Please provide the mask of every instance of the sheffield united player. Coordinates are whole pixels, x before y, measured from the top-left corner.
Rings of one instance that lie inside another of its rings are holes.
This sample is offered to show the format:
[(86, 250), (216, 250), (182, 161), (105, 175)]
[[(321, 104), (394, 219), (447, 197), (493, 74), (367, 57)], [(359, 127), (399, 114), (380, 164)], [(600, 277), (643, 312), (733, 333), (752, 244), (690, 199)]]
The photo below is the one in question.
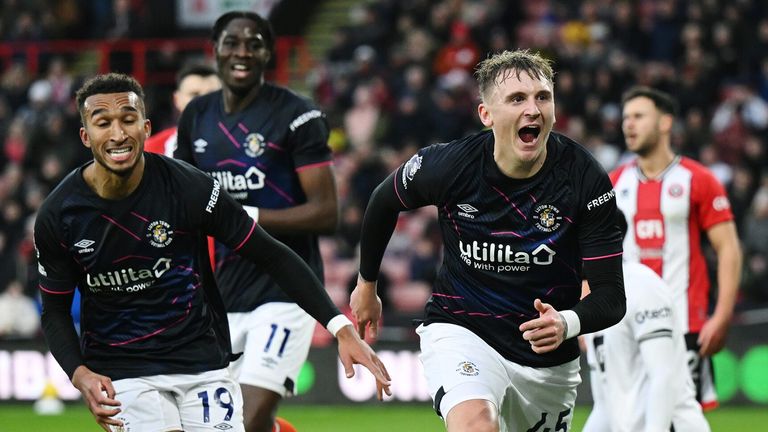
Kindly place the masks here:
[[(588, 151), (563, 135), (552, 133), (555, 112), (551, 65), (540, 56), (526, 51), (505, 51), (481, 62), (476, 71), (481, 99), (477, 112), (483, 124), (491, 129), (459, 140), (422, 149), (376, 188), (367, 207), (362, 230), (360, 276), (350, 302), (361, 336), (368, 325), (373, 334), (382, 311), (376, 288), (380, 262), (400, 212), (428, 205), (437, 206), (444, 247), (444, 260), (427, 306), (425, 322), (417, 330), (421, 340), (421, 358), (436, 412), (445, 419), (448, 431), (526, 431), (566, 430), (570, 424), (580, 376), (576, 335), (605, 328), (621, 320), (625, 307), (621, 267), (621, 236), (614, 222), (616, 207), (609, 178)], [(595, 292), (580, 303), (582, 267)]]
[[(644, 263), (662, 277), (672, 291), (675, 316), (686, 334), (690, 371), (697, 390), (697, 398), (706, 410), (717, 406), (710, 357), (723, 347), (735, 304), (741, 271), (741, 252), (733, 216), (725, 190), (712, 173), (696, 161), (673, 153), (670, 142), (676, 104), (668, 94), (646, 87), (634, 87), (623, 95), (623, 131), (628, 149), (638, 155), (636, 159), (618, 168), (610, 174), (616, 193), (617, 206), (625, 213), (629, 228), (624, 243), (625, 259)], [(705, 260), (700, 244), (703, 231), (717, 254), (717, 299), (713, 314), (709, 316), (710, 283)]]
[[(264, 71), (274, 51), (274, 35), (269, 22), (255, 13), (235, 11), (223, 14), (213, 26), (214, 50), (223, 86), (222, 90), (198, 98), (189, 104), (180, 121), (176, 157), (188, 161), (218, 180), (226, 191), (242, 204), (259, 225), (291, 248), (311, 267), (318, 279), (323, 280), (323, 270), (317, 235), (335, 231), (338, 218), (338, 207), (330, 150), (327, 144), (329, 132), (325, 117), (314, 104), (289, 90), (264, 81)], [(242, 358), (233, 364), (235, 374), (243, 389), (246, 430), (250, 432), (270, 432), (280, 400), (293, 393), (299, 372), (308, 354), (315, 323), (281, 288), (272, 277), (250, 262), (242, 259), (227, 245), (218, 243), (215, 255), (215, 274), (223, 296), (230, 323), (234, 352), (243, 352)]]
[[(110, 73), (89, 79), (76, 94), (82, 123), (80, 134), (83, 144), (92, 150), (94, 160), (71, 172), (45, 200), (36, 219), (35, 240), (38, 253), (43, 327), (51, 352), (78, 389), (98, 424), (106, 431), (196, 431), (243, 430), (241, 391), (227, 369), (232, 356), (228, 325), (220, 295), (210, 271), (205, 236), (212, 235), (269, 273), (292, 298), (338, 337), (340, 358), (351, 375), (353, 362), (361, 362), (374, 373), (380, 390), (388, 391), (388, 376), (382, 364), (334, 305), (309, 267), (291, 250), (271, 237), (222, 189), (219, 182), (186, 163), (142, 150), (152, 125), (146, 118), (142, 87), (131, 77)], [(76, 286), (82, 291), (81, 334), (79, 341), (69, 312)]]
[[(623, 268), (627, 306), (627, 313), (620, 323), (602, 331), (584, 335), (587, 360), (590, 367), (590, 382), (593, 399), (593, 407), (583, 432), (663, 432), (673, 430), (677, 432), (706, 432), (710, 430), (701, 407), (696, 401), (694, 387), (688, 370), (685, 343), (680, 322), (675, 320), (671, 290), (661, 278), (647, 266), (636, 262), (625, 262)], [(626, 232), (627, 224), (624, 215), (619, 211), (617, 222), (622, 232)], [(584, 282), (584, 292), (589, 292), (588, 284)]]
[[(173, 104), (179, 114), (182, 113), (187, 104), (196, 97), (203, 95), (221, 88), (221, 82), (214, 68), (206, 64), (190, 64), (179, 71), (176, 78), (176, 89), (173, 95)], [(170, 127), (148, 137), (145, 143), (145, 151), (172, 156), (177, 146), (177, 127)]]

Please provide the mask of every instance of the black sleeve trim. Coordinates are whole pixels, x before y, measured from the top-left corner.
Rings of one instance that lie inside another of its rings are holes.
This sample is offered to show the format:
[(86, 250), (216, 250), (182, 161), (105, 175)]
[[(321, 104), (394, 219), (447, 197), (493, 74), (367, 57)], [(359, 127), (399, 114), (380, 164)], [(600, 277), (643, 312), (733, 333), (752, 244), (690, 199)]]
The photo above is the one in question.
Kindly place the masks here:
[(341, 313), (331, 300), (320, 281), (305, 262), (291, 249), (271, 236), (258, 225), (237, 251), (240, 255), (251, 260), (271, 276), (280, 287), (287, 294), (303, 309), (324, 326), (334, 317)]
[(361, 229), (360, 250), (361, 261), (360, 266), (360, 275), (367, 281), (377, 281), (381, 263), (385, 251), (397, 223), (399, 212), (407, 209), (396, 195), (394, 178), (397, 174), (397, 170), (391, 174), (376, 188), (372, 194), (367, 207)]
[(621, 255), (602, 259), (584, 261), (583, 265), (584, 273), (590, 285), (590, 293), (572, 309), (579, 316), (581, 327), (580, 334), (591, 333), (611, 326), (621, 321), (626, 312), (626, 301), (623, 281), (622, 258)]
[(80, 347), (79, 339), (70, 313), (74, 294), (51, 294), (41, 290), (42, 310), (41, 321), (44, 334), (52, 354), (69, 378), (71, 379), (77, 367), (84, 364)]

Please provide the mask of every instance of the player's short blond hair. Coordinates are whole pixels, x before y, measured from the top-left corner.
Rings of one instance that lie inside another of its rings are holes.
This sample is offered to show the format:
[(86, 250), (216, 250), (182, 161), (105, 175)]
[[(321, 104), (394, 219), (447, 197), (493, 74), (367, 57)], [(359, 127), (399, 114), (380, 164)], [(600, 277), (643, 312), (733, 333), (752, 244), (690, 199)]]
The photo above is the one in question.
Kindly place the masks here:
[(487, 93), (488, 89), (499, 84), (509, 77), (512, 72), (519, 79), (521, 73), (526, 73), (531, 77), (537, 79), (544, 79), (553, 85), (554, 75), (550, 60), (544, 58), (537, 53), (532, 52), (527, 49), (521, 49), (521, 50), (509, 51), (508, 50), (495, 54), (479, 63), (476, 68), (475, 73), (475, 77), (479, 86), (480, 98), (484, 100), (484, 97)]

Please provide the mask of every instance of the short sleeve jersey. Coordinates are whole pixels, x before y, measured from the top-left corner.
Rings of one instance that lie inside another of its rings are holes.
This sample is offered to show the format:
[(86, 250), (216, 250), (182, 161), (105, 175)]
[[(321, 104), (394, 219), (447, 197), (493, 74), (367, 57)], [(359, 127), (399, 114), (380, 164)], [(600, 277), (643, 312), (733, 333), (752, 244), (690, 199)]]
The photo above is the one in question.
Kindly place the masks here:
[(693, 400), (694, 395), (687, 368), (685, 345), (681, 328), (675, 320), (671, 293), (664, 281), (647, 266), (633, 262), (625, 262), (624, 270), (627, 310), (625, 317), (616, 325), (596, 333), (585, 335), (588, 362), (591, 370), (593, 392), (603, 396), (601, 400), (595, 400), (595, 404), (601, 404), (608, 411), (613, 430), (632, 431), (644, 430), (645, 394), (648, 383), (648, 373), (644, 365), (640, 351), (640, 344), (649, 339), (660, 337), (671, 337), (674, 343), (674, 358), (667, 359), (669, 366), (675, 370), (674, 378), (685, 381), (676, 388), (685, 389), (683, 393), (676, 396), (671, 400), (674, 404), (687, 398)]
[(620, 233), (612, 220), (615, 214), (614, 195), (607, 174), (584, 148), (561, 134), (552, 133), (547, 144), (547, 157), (540, 171), (528, 179), (512, 179), (501, 173), (493, 157), (494, 137), (489, 130), (451, 143), (434, 145), (421, 150), (396, 171), (393, 188), (404, 207), (413, 208), (431, 204), (436, 206), (444, 245), (444, 259), (426, 309), (426, 323), (447, 322), (467, 327), (508, 359), (524, 365), (543, 367), (558, 365), (577, 358), (579, 354), (576, 339), (567, 340), (553, 353), (535, 354), (518, 329), (519, 324), (539, 316), (533, 304), (536, 297), (560, 310), (569, 309), (579, 301), (582, 261), (619, 255), (621, 251)]
[(675, 314), (685, 332), (698, 332), (706, 321), (709, 307), (710, 283), (705, 259), (701, 246), (701, 233), (719, 223), (734, 220), (727, 195), (723, 187), (710, 171), (697, 162), (685, 157), (677, 157), (658, 179), (647, 179), (634, 161), (621, 166), (610, 174), (617, 193), (617, 204), (627, 217), (628, 230), (624, 243), (625, 259), (640, 262), (652, 268), (672, 289)]
[(39, 258), (40, 289), (54, 295), (70, 295), (77, 285), (81, 293), (81, 350), (85, 363), (90, 369), (115, 379), (174, 373), (191, 373), (225, 367), (231, 358), (229, 333), (225, 312), (210, 270), (205, 235), (212, 235), (234, 248), (246, 240), (256, 225), (235, 201), (221, 191), (219, 182), (186, 163), (155, 154), (145, 153), (145, 171), (139, 186), (130, 196), (119, 200), (104, 200), (94, 193), (83, 179), (84, 166), (70, 173), (49, 196), (42, 206), (36, 221), (35, 240)]
[[(311, 167), (331, 164), (331, 153), (327, 144), (328, 129), (325, 117), (310, 101), (282, 87), (265, 83), (254, 101), (242, 111), (228, 115), (224, 110), (222, 92), (218, 91), (194, 99), (185, 109), (179, 124), (178, 147), (173, 156), (188, 161), (218, 180), (226, 191), (243, 205), (274, 209), (290, 207), (305, 203), (306, 199), (297, 172)], [(217, 244), (215, 256), (217, 280), (229, 312), (243, 312), (252, 310), (261, 304), (275, 301), (292, 302), (274, 281), (256, 267), (221, 244)], [(323, 281), (323, 268), (316, 234), (280, 234), (273, 236), (292, 249), (308, 263), (319, 279)]]

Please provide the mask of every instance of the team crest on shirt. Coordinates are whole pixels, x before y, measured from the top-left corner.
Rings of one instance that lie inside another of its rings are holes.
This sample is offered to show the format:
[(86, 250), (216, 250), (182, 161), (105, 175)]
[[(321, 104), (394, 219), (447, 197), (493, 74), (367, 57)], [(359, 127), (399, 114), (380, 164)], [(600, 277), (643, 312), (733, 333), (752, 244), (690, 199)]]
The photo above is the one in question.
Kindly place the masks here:
[(147, 231), (147, 236), (151, 245), (158, 248), (162, 248), (168, 245), (172, 242), (173, 238), (172, 239), (173, 230), (170, 229), (170, 225), (164, 221), (154, 221), (149, 224)]
[(417, 154), (410, 158), (408, 162), (404, 165), (402, 173), (402, 180), (403, 186), (406, 190), (407, 188), (408, 181), (412, 181), (417, 171), (421, 168), (422, 162), (423, 157)]
[(668, 192), (671, 197), (678, 198), (682, 196), (684, 191), (683, 187), (681, 185), (677, 184), (673, 184), (669, 187)]
[(543, 204), (536, 207), (534, 218), (536, 227), (540, 230), (548, 233), (557, 230), (561, 224), (562, 216), (559, 216), (560, 211), (557, 207), (547, 204)]
[(456, 371), (460, 374), (466, 376), (476, 376), (479, 374), (479, 370), (475, 364), (469, 361), (463, 361), (458, 364)]
[(247, 156), (254, 158), (258, 157), (264, 153), (266, 145), (264, 137), (258, 133), (251, 133), (246, 136), (245, 141), (243, 145)]

